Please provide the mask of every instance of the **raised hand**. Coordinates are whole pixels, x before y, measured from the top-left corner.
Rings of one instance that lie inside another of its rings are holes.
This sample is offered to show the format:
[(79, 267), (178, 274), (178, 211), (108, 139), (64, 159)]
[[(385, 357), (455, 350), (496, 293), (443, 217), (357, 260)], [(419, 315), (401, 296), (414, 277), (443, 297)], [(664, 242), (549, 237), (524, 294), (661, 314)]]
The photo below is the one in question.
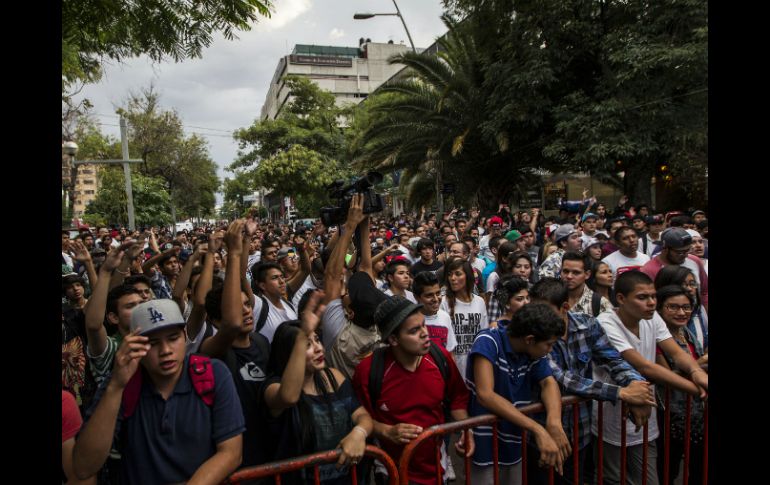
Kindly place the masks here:
[(245, 224), (245, 219), (237, 219), (230, 224), (227, 231), (224, 236), (224, 240), (229, 254), (238, 253), (242, 253), (243, 245), (243, 239), (242, 234)]
[(323, 299), (325, 295), (321, 289), (317, 291), (314, 291), (307, 304), (300, 316), (301, 320), (301, 328), (308, 336), (312, 335), (320, 324), (322, 315), (326, 308), (326, 305), (322, 304)]
[(74, 251), (73, 258), (74, 259), (79, 262), (84, 263), (91, 260), (91, 256), (89, 252), (85, 246), (82, 241), (76, 240), (71, 242), (70, 248)]
[(350, 225), (351, 228), (355, 228), (364, 220), (365, 216), (363, 213), (363, 194), (356, 194), (352, 197), (346, 223)]
[(210, 235), (208, 246), (208, 252), (213, 254), (217, 252), (221, 249), (223, 242), (224, 235), (222, 231), (216, 231)]
[(117, 247), (111, 249), (107, 255), (103, 264), (102, 263), (102, 268), (107, 271), (110, 272), (114, 271), (120, 264), (124, 254), (126, 250), (136, 244), (134, 241), (129, 241), (131, 242), (124, 243)]
[(139, 329), (133, 331), (125, 337), (114, 357), (114, 362), (110, 384), (118, 386), (119, 390), (125, 388), (131, 378), (138, 369), (140, 360), (149, 352), (150, 346), (148, 337), (138, 335)]

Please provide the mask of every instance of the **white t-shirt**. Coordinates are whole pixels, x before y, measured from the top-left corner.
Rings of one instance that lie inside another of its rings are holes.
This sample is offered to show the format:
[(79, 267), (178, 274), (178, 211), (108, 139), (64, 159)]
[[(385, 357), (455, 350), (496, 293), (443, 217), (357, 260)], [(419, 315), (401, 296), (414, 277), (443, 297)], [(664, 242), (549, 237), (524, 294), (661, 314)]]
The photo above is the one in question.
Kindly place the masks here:
[(499, 275), (496, 271), (492, 271), (487, 278), (485, 291), (488, 293), (493, 293), (495, 289), (496, 284), (498, 283), (500, 279)]
[(602, 259), (611, 269), (613, 276), (613, 280), (615, 280), (619, 269), (622, 269), (621, 274), (626, 271), (633, 269), (639, 270), (644, 264), (648, 262), (650, 258), (646, 255), (637, 251), (636, 256), (633, 258), (625, 257), (620, 251), (616, 251)]
[[(640, 353), (648, 361), (655, 362), (657, 343), (672, 337), (663, 320), (656, 312), (651, 320), (640, 320), (639, 325), (639, 338), (626, 328), (614, 311), (608, 311), (600, 314), (597, 319), (605, 331), (611, 343), (619, 353), (629, 350), (634, 350)], [(603, 402), (603, 440), (615, 446), (621, 446), (621, 400), (616, 403)], [(629, 418), (626, 423), (626, 445), (631, 446), (643, 443), (643, 428), (638, 432), (634, 432), (635, 426)], [(593, 379), (597, 381), (615, 383), (607, 369), (601, 366), (595, 366), (593, 372)], [(654, 440), (659, 436), (656, 414), (653, 410), (648, 422), (648, 440)], [(598, 437), (598, 406), (593, 406), (592, 433)]]
[[(282, 300), (283, 309), (279, 309), (274, 305), (265, 297), (269, 307), (267, 318), (263, 327), (259, 332), (267, 338), (270, 343), (272, 341), (275, 331), (279, 325), (286, 321), (298, 319), (297, 314), (287, 301)], [(260, 313), (262, 309), (262, 299), (255, 295), (254, 297), (253, 316), (255, 325), (257, 324)]]
[(431, 339), (438, 344), (442, 344), (444, 340), (446, 343), (445, 347), (447, 351), (451, 352), (456, 348), (457, 344), (456, 338), (449, 314), (440, 309), (435, 315), (425, 315), (425, 323), (428, 328)]
[[(466, 361), (476, 335), (480, 330), (488, 328), (489, 325), (486, 307), (482, 298), (474, 294), (470, 303), (466, 303), (459, 300), (455, 300), (454, 316), (452, 323), (455, 336), (457, 341), (457, 345), (454, 349), (453, 353), (457, 365), (462, 376), (466, 376)], [(449, 307), (448, 298), (444, 297), (439, 308), (451, 316), (453, 315)]]
[(476, 257), (474, 257), (471, 263), (472, 267), (478, 270), (479, 272), (483, 272), (486, 266), (486, 262), (482, 259)]
[(317, 288), (313, 282), (311, 277), (309, 274), (304, 281), (302, 285), (295, 294), (292, 299), (292, 303), (296, 310), (298, 309), (299, 303), (302, 297), (307, 291), (317, 289)]
[(328, 304), (321, 318), (321, 328), (323, 331), (323, 344), (326, 351), (330, 351), (339, 334), (347, 322), (341, 298), (337, 298)]
[[(405, 298), (412, 302), (416, 304), (417, 303), (416, 299), (411, 291), (407, 290), (404, 290), (405, 296)], [(384, 293), (389, 296), (394, 296), (394, 295), (393, 291), (389, 288), (384, 291)]]

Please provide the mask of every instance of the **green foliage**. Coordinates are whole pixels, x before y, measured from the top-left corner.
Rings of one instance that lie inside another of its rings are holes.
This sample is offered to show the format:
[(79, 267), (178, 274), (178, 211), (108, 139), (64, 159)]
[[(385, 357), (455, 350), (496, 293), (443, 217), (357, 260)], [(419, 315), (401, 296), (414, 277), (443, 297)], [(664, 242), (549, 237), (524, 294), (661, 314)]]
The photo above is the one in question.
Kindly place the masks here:
[[(107, 167), (102, 170), (100, 181), (101, 185), (96, 197), (86, 208), (84, 220), (94, 223), (128, 225), (128, 220), (125, 187), (125, 180), (122, 169), (118, 167)], [(136, 226), (167, 225), (173, 222), (169, 209), (169, 195), (164, 186), (164, 181), (157, 177), (148, 177), (132, 170), (132, 190), (135, 212)]]
[(175, 207), (179, 212), (176, 218), (202, 217), (210, 215), (213, 211), (215, 203), (215, 193), (219, 186), (216, 163), (211, 159), (206, 141), (195, 135), (186, 137), (182, 128), (182, 122), (175, 110), (163, 110), (160, 105), (160, 98), (151, 85), (137, 93), (130, 93), (123, 107), (117, 111), (128, 120), (130, 129), (129, 142), (129, 151), (132, 158), (141, 158), (145, 161), (137, 167), (143, 175), (162, 179)]
[(203, 48), (208, 47), (213, 39), (212, 34), (221, 32), (228, 41), (234, 39), (236, 30), (248, 31), (261, 15), (270, 17), (271, 0), (197, 0), (193, 2), (181, 0), (63, 0), (62, 5), (62, 92), (75, 82), (92, 82), (99, 77), (102, 63), (108, 59), (117, 61), (145, 54), (154, 62), (169, 58), (178, 62), (188, 58), (201, 57)]
[(243, 178), (231, 187), (232, 192), (242, 184), (249, 184), (247, 193), (251, 193), (255, 187), (263, 187), (295, 198), (295, 206), (302, 216), (316, 216), (319, 208), (329, 202), (325, 187), (334, 180), (347, 178), (350, 174), (339, 161), (344, 154), (345, 138), (343, 131), (338, 126), (338, 119), (348, 111), (335, 107), (335, 100), (332, 94), (322, 90), (314, 83), (306, 78), (287, 76), (285, 80), (293, 97), (276, 120), (256, 121), (249, 127), (238, 130), (234, 135), (239, 144), (238, 159), (228, 168)]
[(708, 9), (705, 0), (628, 1), (544, 0), (537, 2), (502, 0), (446, 0), (444, 4), (452, 14), (466, 17), (463, 26), (472, 31), (484, 78), (483, 87), (490, 93), (483, 107), (489, 114), (481, 126), (487, 139), (505, 133), (510, 151), (518, 157), (541, 158), (539, 166), (555, 171), (587, 171), (607, 180), (615, 174), (616, 160), (624, 160), (626, 190), (633, 202), (650, 202), (649, 181), (657, 164), (667, 162), (680, 177), (685, 173), (698, 174), (693, 178), (682, 177), (678, 182), (701, 188), (707, 160), (707, 95)]

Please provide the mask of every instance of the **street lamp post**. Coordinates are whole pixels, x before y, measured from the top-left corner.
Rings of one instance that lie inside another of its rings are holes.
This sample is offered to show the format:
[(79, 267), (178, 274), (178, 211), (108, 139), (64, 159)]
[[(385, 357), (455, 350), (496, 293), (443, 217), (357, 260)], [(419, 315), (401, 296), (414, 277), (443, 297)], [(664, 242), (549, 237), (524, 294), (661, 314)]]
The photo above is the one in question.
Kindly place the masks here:
[(356, 13), (353, 18), (359, 20), (363, 20), (372, 18), (376, 16), (397, 16), (401, 21), (403, 25), (414, 53), (416, 53), (416, 49), (404, 19), (396, 2), (396, 0), (392, 0), (396, 9), (396, 13)]
[(69, 179), (67, 183), (62, 186), (62, 197), (65, 210), (65, 216), (67, 220), (71, 219), (70, 214), (70, 210), (74, 211), (74, 193), (77, 175), (77, 168), (75, 164), (75, 157), (79, 148), (75, 142), (71, 141), (66, 141), (62, 143), (62, 153), (69, 157)]
[[(376, 16), (396, 16), (400, 19), (405, 30), (413, 51), (416, 55), (416, 49), (404, 19), (396, 2), (396, 0), (392, 0), (396, 9), (396, 13), (355, 13), (353, 18), (357, 20), (363, 20), (372, 18)], [(396, 216), (397, 198), (395, 188), (393, 194), (393, 215)], [(394, 170), (394, 179), (400, 178), (398, 175)]]

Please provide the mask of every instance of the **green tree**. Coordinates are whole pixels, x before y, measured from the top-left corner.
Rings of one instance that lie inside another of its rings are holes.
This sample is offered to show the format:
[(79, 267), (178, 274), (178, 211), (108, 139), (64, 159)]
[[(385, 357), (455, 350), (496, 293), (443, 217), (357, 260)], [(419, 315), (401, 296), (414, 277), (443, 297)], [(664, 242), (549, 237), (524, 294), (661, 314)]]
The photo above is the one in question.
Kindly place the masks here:
[(210, 157), (206, 141), (195, 135), (186, 137), (182, 127), (182, 121), (175, 110), (162, 110), (158, 93), (151, 86), (138, 93), (131, 93), (118, 113), (125, 117), (129, 123), (129, 149), (131, 156), (143, 159), (144, 163), (139, 165), (139, 170), (143, 175), (162, 178), (165, 188), (170, 195), (170, 212), (173, 217), (186, 218), (196, 216), (208, 216), (213, 212), (215, 201), (215, 193), (219, 186), (219, 180), (216, 174), (217, 166)]
[(343, 131), (338, 125), (338, 120), (349, 111), (335, 107), (335, 100), (332, 94), (321, 89), (309, 79), (288, 75), (284, 80), (290, 89), (291, 100), (276, 120), (257, 120), (251, 126), (237, 130), (234, 136), (239, 143), (238, 158), (230, 165), (230, 170), (241, 170), (253, 179), (253, 188), (264, 187), (283, 195), (293, 195), (300, 214), (307, 216), (316, 215), (319, 208), (329, 202), (324, 186), (337, 179), (346, 178), (350, 173), (340, 161), (345, 149), (345, 137)]
[(515, 187), (529, 180), (532, 168), (538, 166), (540, 160), (525, 153), (514, 153), (510, 150), (511, 134), (503, 130), (490, 130), (486, 123), (494, 113), (488, 110), (489, 91), (484, 85), (484, 70), (472, 31), (448, 17), (443, 17), (449, 31), (446, 36), (438, 40), (439, 50), (436, 56), (409, 52), (392, 57), (390, 62), (404, 64), (410, 69), (410, 74), (383, 86), (378, 94), (366, 100), (368, 122), (353, 145), (356, 167), (375, 167), (384, 171), (404, 168), (403, 183), (410, 186), (406, 191), (408, 205), (415, 207), (435, 198), (437, 182), (450, 182), (465, 191), (457, 196), (466, 200), (474, 200), (485, 210), (497, 209), (497, 202), (509, 199)]
[(260, 16), (270, 17), (271, 0), (197, 0), (193, 2), (177, 0), (63, 0), (62, 5), (62, 93), (76, 82), (93, 82), (99, 78), (102, 64), (105, 60), (119, 61), (144, 54), (156, 62), (169, 58), (177, 62), (190, 58), (201, 57), (203, 49), (211, 44), (214, 33), (221, 32), (228, 41), (234, 39), (236, 30), (248, 31)]
[(694, 190), (702, 189), (707, 157), (707, 58), (708, 12), (705, 0), (648, 2), (642, 1), (545, 0), (538, 2), (499, 0), (446, 0), (449, 12), (466, 18), (463, 23), (472, 33), (484, 74), (483, 84), (489, 95), (484, 108), (490, 114), (482, 126), (487, 136), (507, 132), (511, 152), (520, 157), (540, 157), (540, 167), (555, 171), (587, 171), (607, 181), (616, 177), (618, 159), (625, 168), (625, 190), (633, 202), (650, 202), (650, 180), (659, 164), (668, 163), (677, 183), (685, 183)]
[[(86, 208), (84, 220), (94, 224), (117, 224), (128, 225), (128, 219), (124, 175), (121, 167), (106, 167), (101, 171), (100, 186), (95, 199)], [(164, 186), (164, 181), (157, 177), (148, 177), (132, 171), (132, 192), (135, 210), (135, 221), (138, 226), (167, 225), (173, 223), (169, 209), (169, 195)]]

